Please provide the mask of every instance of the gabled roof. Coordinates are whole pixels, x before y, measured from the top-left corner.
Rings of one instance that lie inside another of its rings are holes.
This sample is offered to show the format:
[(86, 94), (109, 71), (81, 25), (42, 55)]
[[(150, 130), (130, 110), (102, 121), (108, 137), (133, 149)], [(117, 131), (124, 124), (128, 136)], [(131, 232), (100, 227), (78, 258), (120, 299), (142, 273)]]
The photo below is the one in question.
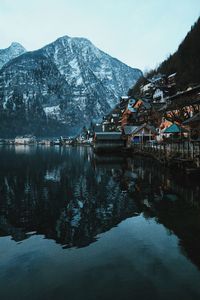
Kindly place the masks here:
[(139, 127), (137, 126), (130, 126), (126, 125), (128, 126), (124, 126), (124, 131), (125, 135), (129, 135), (133, 133), (131, 132), (134, 132), (135, 129)]
[(125, 135), (128, 135), (135, 134), (140, 131), (140, 130), (145, 128), (155, 134), (157, 133), (156, 128), (147, 124), (143, 124), (139, 126), (124, 126), (124, 131)]
[(163, 133), (180, 133), (187, 132), (187, 130), (180, 126), (176, 124), (173, 124), (167, 128)]

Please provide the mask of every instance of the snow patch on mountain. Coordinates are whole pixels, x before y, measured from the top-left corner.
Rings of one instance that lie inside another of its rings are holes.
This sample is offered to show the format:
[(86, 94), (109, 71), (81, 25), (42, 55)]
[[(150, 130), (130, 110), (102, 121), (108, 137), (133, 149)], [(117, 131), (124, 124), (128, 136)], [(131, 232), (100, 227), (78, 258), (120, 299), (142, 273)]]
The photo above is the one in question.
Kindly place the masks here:
[(54, 117), (58, 117), (59, 119), (60, 111), (60, 105), (55, 105), (57, 106), (44, 107), (45, 114), (48, 116)]

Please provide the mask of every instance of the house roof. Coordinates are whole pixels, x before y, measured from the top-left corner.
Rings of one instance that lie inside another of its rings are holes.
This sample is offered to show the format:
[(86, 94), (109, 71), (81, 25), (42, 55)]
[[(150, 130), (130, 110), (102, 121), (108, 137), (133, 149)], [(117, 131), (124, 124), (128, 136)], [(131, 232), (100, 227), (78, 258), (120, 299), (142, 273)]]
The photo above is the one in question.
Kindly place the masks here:
[(99, 140), (121, 140), (122, 135), (121, 132), (97, 132), (96, 135), (96, 139)]
[(163, 133), (180, 133), (187, 132), (187, 130), (180, 126), (176, 124), (173, 124), (167, 128)]
[(139, 126), (124, 126), (124, 131), (125, 135), (135, 134), (138, 133), (141, 129), (145, 129), (145, 128), (155, 134), (158, 132), (156, 131), (155, 127), (151, 126), (147, 124), (143, 124)]
[(133, 134), (131, 133), (134, 132), (135, 129), (139, 127), (137, 126), (130, 126), (126, 125), (128, 126), (124, 126), (124, 131), (125, 135)]

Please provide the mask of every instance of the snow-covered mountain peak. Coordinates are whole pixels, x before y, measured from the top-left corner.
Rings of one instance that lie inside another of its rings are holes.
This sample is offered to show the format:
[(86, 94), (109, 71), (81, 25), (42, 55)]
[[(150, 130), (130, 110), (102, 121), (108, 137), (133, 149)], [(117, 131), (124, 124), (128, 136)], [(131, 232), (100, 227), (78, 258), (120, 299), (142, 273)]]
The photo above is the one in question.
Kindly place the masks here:
[(4, 49), (0, 49), (0, 69), (8, 62), (14, 58), (15, 58), (22, 54), (26, 52), (26, 50), (20, 43), (16, 42), (12, 42), (10, 46), (9, 47)]
[(26, 50), (20, 43), (16, 42), (12, 42), (10, 46), (9, 47), (9, 48), (18, 49), (22, 49), (23, 51), (27, 51)]
[[(107, 54), (96, 47), (86, 38), (63, 36), (52, 43), (36, 51), (28, 52), (7, 64), (0, 71), (0, 116), (4, 114), (12, 116), (16, 114), (16, 118), (20, 117), (19, 123), (22, 122), (22, 115), (27, 124), (38, 123), (43, 124), (45, 119), (48, 123), (52, 120), (64, 126), (69, 130), (77, 131), (81, 127), (90, 123), (91, 121), (98, 120), (112, 109), (117, 102), (120, 96), (126, 94), (128, 90), (138, 79), (142, 74), (140, 70), (132, 68)], [(44, 126), (40, 126), (46, 131), (50, 125)]]

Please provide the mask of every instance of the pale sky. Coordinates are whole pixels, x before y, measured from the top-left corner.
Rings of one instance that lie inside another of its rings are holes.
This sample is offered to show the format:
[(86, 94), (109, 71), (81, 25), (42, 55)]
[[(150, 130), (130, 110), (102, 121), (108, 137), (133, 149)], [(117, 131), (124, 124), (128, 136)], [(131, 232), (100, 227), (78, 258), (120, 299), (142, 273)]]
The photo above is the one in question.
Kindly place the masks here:
[(153, 68), (165, 59), (169, 54), (174, 52), (200, 14), (200, 0), (0, 0), (0, 49), (8, 47), (14, 41), (19, 42), (28, 50), (34, 50), (42, 47), (47, 44), (64, 35), (84, 37), (89, 39), (96, 46), (107, 53), (119, 59), (130, 66), (139, 68), (142, 70)]

